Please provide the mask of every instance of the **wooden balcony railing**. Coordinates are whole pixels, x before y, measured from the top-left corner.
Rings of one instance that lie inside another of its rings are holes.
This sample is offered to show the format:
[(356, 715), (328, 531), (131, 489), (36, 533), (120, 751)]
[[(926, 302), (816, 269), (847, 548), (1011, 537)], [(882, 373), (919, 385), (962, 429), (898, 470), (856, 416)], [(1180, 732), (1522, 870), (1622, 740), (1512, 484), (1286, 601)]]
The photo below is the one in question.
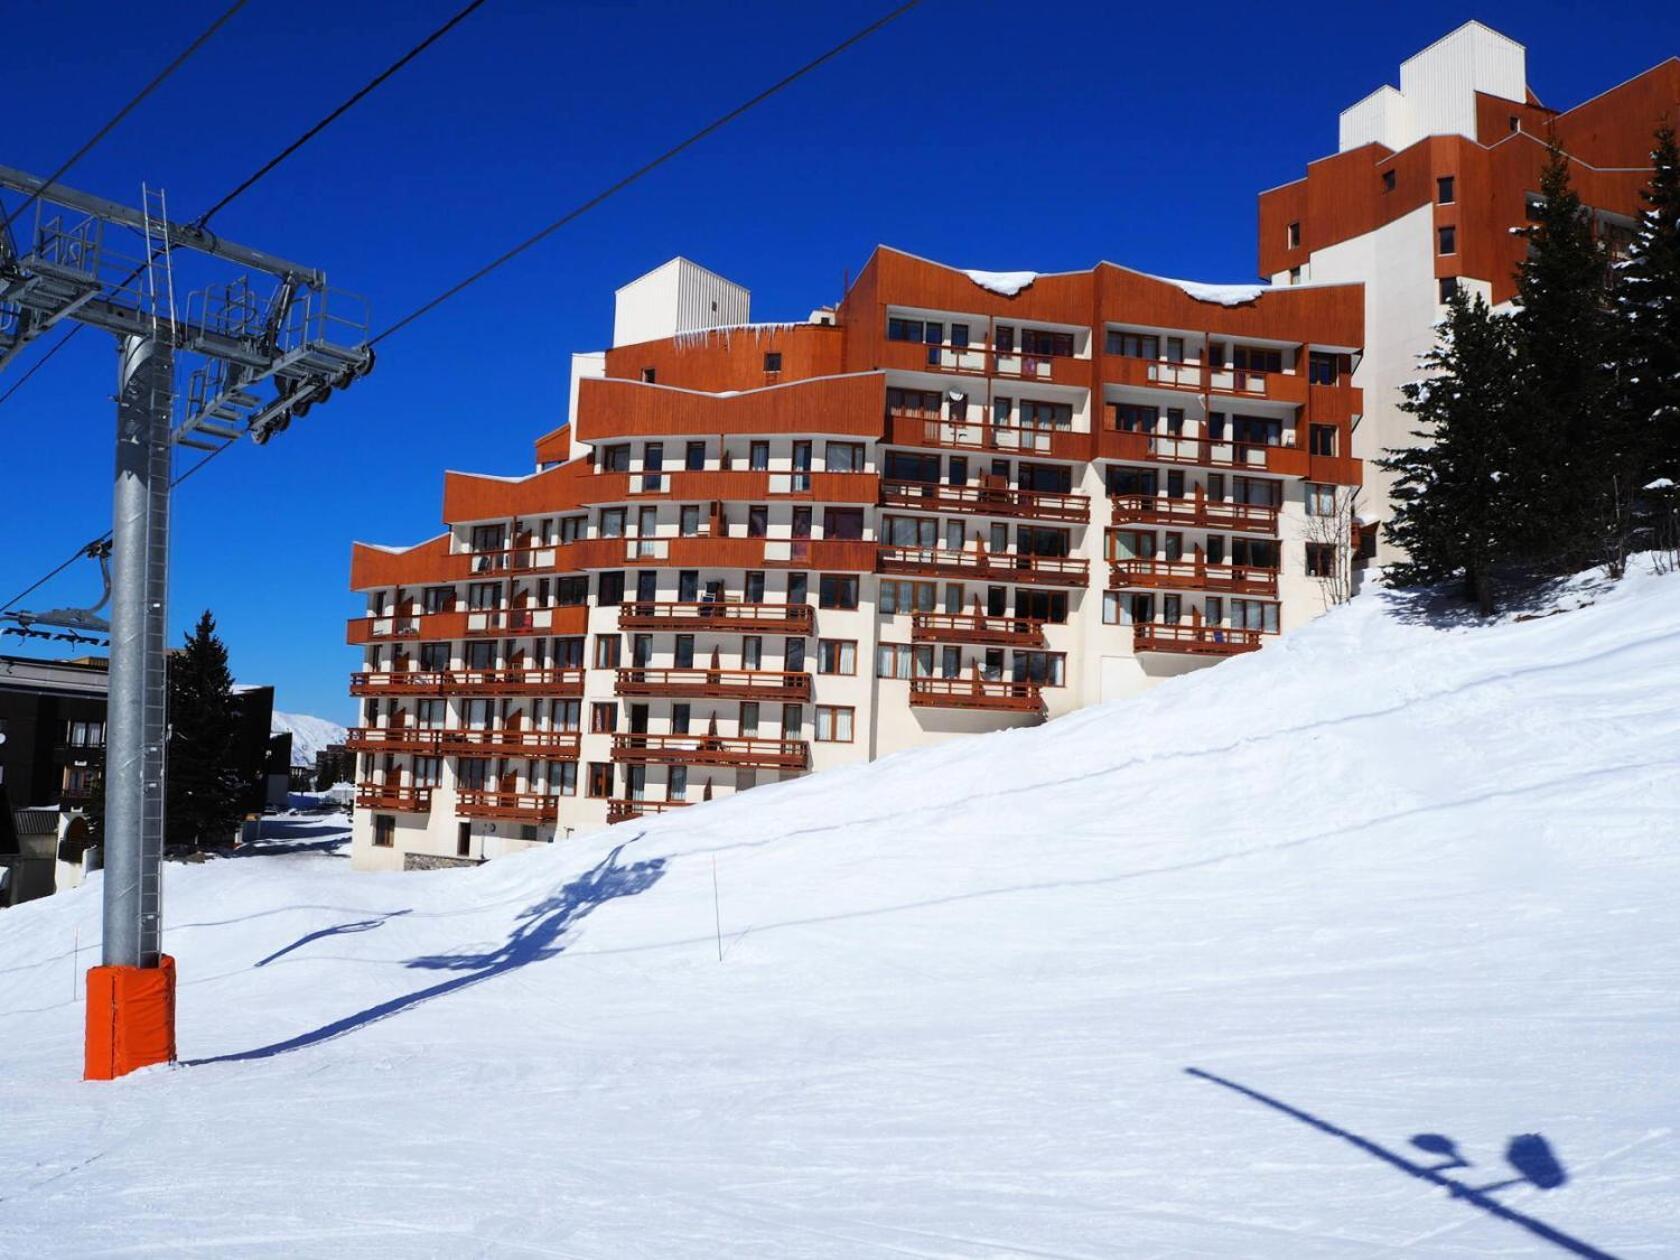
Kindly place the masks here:
[(1090, 458), (1092, 434), (1071, 429), (997, 424), (988, 419), (949, 420), (929, 412), (888, 412), (886, 420), (886, 440), (889, 444), (1039, 456), (1053, 459), (1082, 461)]
[(928, 482), (882, 482), (881, 505), (924, 511), (957, 512), (993, 516), (1084, 523), (1089, 521), (1089, 498), (1084, 495), (1021, 490), (987, 485), (960, 486)]
[(1044, 646), (1043, 621), (1003, 616), (989, 616), (978, 613), (961, 614), (915, 613), (912, 620), (912, 641), (919, 643), (985, 644), (1030, 647)]
[(397, 725), (385, 727), (353, 727), (348, 733), (346, 745), (350, 750), (360, 752), (431, 753), (436, 751), (445, 733), (440, 729)]
[(1077, 557), (1056, 557), (969, 550), (958, 551), (939, 548), (911, 548), (885, 546), (878, 551), (878, 573), (962, 578), (971, 580), (1078, 587), (1086, 585), (1089, 571), (1088, 560)]
[(806, 741), (702, 734), (659, 734), (621, 733), (613, 737), (613, 760), (618, 763), (711, 766), (749, 768), (804, 769), (809, 766), (809, 748)]
[(628, 668), (618, 670), (614, 690), (619, 696), (634, 696), (782, 701), (809, 701), (811, 697), (811, 676), (807, 673), (749, 670), (697, 668)]
[(1131, 494), (1111, 497), (1112, 518), (1115, 525), (1136, 524), (1194, 528), (1276, 535), (1279, 510), (1274, 507), (1207, 499), (1202, 496), (1189, 499), (1175, 499), (1152, 495)]
[(808, 604), (737, 603), (714, 601), (702, 602), (626, 603), (620, 607), (619, 624), (620, 630), (671, 631), (704, 631), (735, 634), (769, 634), (789, 636), (806, 636), (812, 633), (813, 611)]
[(616, 824), (648, 814), (657, 814), (688, 806), (695, 802), (684, 800), (666, 800), (613, 798), (607, 801), (607, 820), (609, 824)]
[(945, 678), (912, 678), (910, 685), (910, 705), (916, 707), (1026, 712), (1043, 712), (1043, 703), (1040, 688), (1035, 684), (1010, 680), (989, 680), (976, 676), (971, 677)]
[(1261, 645), (1260, 631), (1216, 626), (1143, 623), (1134, 627), (1134, 651), (1200, 655), (1227, 656), (1257, 650)]
[(557, 669), (452, 670), (443, 675), (449, 693), (475, 696), (536, 695), (570, 698), (583, 695), (584, 671), (581, 667)]
[(1148, 559), (1123, 559), (1114, 561), (1111, 567), (1111, 586), (1218, 591), (1239, 594), (1275, 595), (1278, 588), (1278, 571), (1274, 569), (1207, 563), (1195, 560), (1175, 561)]
[(1096, 453), (1100, 458), (1237, 469), (1283, 476), (1307, 476), (1310, 459), (1305, 449), (1293, 445), (1249, 443), (1113, 429), (1109, 427), (1097, 435)]
[(579, 754), (580, 736), (578, 732), (499, 727), (454, 729), (442, 732), (440, 750), (444, 755), (478, 757), (495, 756), (534, 757), (548, 759), (575, 759)]
[(496, 791), (463, 788), (457, 791), (456, 811), (460, 816), (502, 819), (532, 823), (552, 822), (557, 818), (559, 796), (538, 793), (509, 791)]
[(365, 782), (357, 785), (355, 802), (356, 808), (396, 812), (430, 812), (433, 788), (381, 784)]
[(1201, 363), (1180, 363), (1107, 354), (1103, 360), (1104, 379), (1118, 384), (1268, 400), (1299, 405), (1307, 400), (1308, 379), (1304, 374), (1222, 366), (1213, 368)]
[(447, 683), (448, 675), (445, 671), (405, 670), (356, 672), (351, 675), (350, 694), (354, 696), (385, 695), (443, 695), (448, 689)]
[(887, 341), (882, 344), (882, 367), (900, 369), (949, 372), (977, 376), (995, 376), (1032, 381), (1090, 387), (1092, 361), (1088, 358), (1015, 349), (1002, 351), (980, 346), (901, 341)]

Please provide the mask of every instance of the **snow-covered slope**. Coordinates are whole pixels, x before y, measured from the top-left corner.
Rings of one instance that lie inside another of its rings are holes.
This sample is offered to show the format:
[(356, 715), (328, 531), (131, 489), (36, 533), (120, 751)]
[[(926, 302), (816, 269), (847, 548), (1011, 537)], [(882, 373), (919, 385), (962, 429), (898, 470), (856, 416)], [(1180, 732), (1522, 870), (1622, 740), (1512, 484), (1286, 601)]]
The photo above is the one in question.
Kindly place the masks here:
[[(0, 1254), (1124, 1257), (1662, 1255), (1680, 1253), (1680, 841), (1680, 577), (1645, 576), (1568, 613), (1477, 629), (1432, 626), (1415, 602), (1368, 595), (1266, 651), (1050, 725), (922, 751), (610, 830), (470, 871), (358, 877), (337, 857), (238, 858), (168, 869), (167, 944), (180, 961), (180, 1066), (97, 1086), (80, 1083), (74, 945), (97, 939), (98, 884), (0, 916)], [(332, 842), (295, 821), (297, 847)]]
[(292, 766), (313, 768), (316, 764), (316, 754), (330, 744), (342, 744), (348, 736), (346, 728), (329, 720), (309, 715), (286, 713), (274, 710), (271, 720), (271, 733), (278, 734), (288, 732), (292, 733), (292, 751), (291, 762)]

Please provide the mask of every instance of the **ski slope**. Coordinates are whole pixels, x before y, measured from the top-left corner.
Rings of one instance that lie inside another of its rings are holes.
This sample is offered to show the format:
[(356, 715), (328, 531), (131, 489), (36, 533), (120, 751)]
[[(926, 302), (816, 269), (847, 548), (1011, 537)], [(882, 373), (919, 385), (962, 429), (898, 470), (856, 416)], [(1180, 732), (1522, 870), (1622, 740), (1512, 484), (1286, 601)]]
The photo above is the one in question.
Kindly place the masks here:
[(353, 875), (331, 825), (284, 819), (266, 854), (168, 868), (167, 944), (180, 961), (180, 1065), (97, 1086), (78, 1081), (81, 1007), (70, 994), (98, 936), (99, 885), (0, 915), (0, 1256), (1122, 1257), (1673, 1256), (1680, 1246), (1680, 576), (1637, 575), (1614, 588), (1577, 583), (1553, 614), (1477, 628), (1443, 624), (1418, 601), (1373, 592), (1267, 650), (1043, 727), (945, 745), (580, 838), (470, 871)]
[(275, 734), (290, 733), (292, 737), (291, 766), (313, 768), (317, 765), (317, 754), (329, 745), (343, 744), (349, 735), (346, 728), (330, 720), (308, 715), (273, 711), (271, 718), (271, 732)]

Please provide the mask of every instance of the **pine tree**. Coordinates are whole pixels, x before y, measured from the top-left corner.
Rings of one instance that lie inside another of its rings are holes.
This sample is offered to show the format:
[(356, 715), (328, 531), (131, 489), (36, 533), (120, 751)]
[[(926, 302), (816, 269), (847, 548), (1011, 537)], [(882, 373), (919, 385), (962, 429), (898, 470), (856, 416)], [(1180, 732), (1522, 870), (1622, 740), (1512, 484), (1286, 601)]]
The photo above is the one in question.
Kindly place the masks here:
[(1653, 173), (1642, 197), (1646, 205), (1625, 262), (1619, 267), (1614, 304), (1622, 346), (1618, 404), (1631, 458), (1631, 491), (1636, 497), (1645, 486), (1662, 477), (1680, 483), (1680, 151), (1674, 130), (1666, 125), (1657, 130), (1652, 155)]
[(1510, 475), (1513, 455), (1512, 436), (1519, 414), (1516, 409), (1518, 358), (1511, 318), (1492, 313), (1479, 295), (1473, 298), (1460, 291), (1449, 302), (1446, 320), (1436, 344), (1422, 362), (1427, 378), (1404, 385), (1401, 409), (1418, 419), (1420, 445), (1390, 452), (1380, 465), (1396, 475), (1393, 515), (1386, 527), (1389, 539), (1408, 553), (1408, 561), (1389, 567), (1389, 579), (1402, 587), (1453, 579), (1462, 581), (1466, 598), (1473, 599), (1484, 616), (1494, 611), (1494, 572), (1517, 551), (1522, 530)]
[(183, 648), (171, 656), (169, 670), (169, 699), (170, 735), (167, 764), (167, 824), (170, 841), (200, 847), (229, 843), (241, 816), (242, 784), (234, 762), (234, 740), (238, 722), (226, 647), (216, 635), (214, 618), (207, 609), (185, 641)]
[(1591, 220), (1570, 183), (1568, 157), (1554, 142), (1541, 181), (1542, 201), (1529, 235), (1529, 256), (1519, 267), (1515, 321), (1521, 364), (1521, 423), (1513, 428), (1509, 496), (1522, 532), (1517, 540), (1522, 556), (1538, 566), (1565, 571), (1600, 561), (1615, 520), (1614, 495), (1621, 439), (1613, 420), (1614, 327), (1608, 311), (1606, 257), (1594, 237)]

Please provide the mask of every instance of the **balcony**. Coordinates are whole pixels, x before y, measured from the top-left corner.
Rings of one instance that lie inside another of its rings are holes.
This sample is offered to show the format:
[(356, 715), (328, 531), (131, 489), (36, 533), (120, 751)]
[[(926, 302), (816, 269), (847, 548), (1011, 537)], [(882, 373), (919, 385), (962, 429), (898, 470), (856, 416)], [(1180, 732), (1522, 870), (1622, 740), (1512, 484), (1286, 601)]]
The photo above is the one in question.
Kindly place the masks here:
[(1276, 535), (1278, 526), (1278, 508), (1219, 500), (1210, 501), (1200, 494), (1192, 499), (1174, 499), (1151, 495), (1132, 494), (1111, 497), (1112, 521), (1117, 525), (1147, 525), (1174, 528), (1192, 528)]
[(460, 637), (465, 629), (465, 614), (451, 611), (428, 614), (413, 613), (355, 617), (348, 620), (346, 642), (351, 645), (424, 638), (441, 639)]
[(1261, 646), (1260, 631), (1212, 626), (1143, 623), (1136, 626), (1134, 632), (1134, 653), (1152, 652), (1223, 657), (1256, 650)]
[(449, 690), (447, 673), (439, 671), (409, 670), (404, 669), (391, 671), (357, 672), (351, 675), (350, 695), (355, 696), (439, 696)]
[(1026, 427), (983, 420), (948, 420), (932, 412), (894, 411), (887, 414), (885, 441), (891, 444), (1004, 454), (1029, 455), (1059, 460), (1082, 461), (1090, 458), (1092, 434), (1065, 428)]
[(811, 697), (811, 676), (807, 673), (724, 669), (666, 668), (631, 668), (617, 670), (614, 692), (621, 696), (724, 699), (746, 701), (807, 702)]
[(869, 472), (818, 472), (807, 469), (776, 471), (763, 469), (721, 468), (713, 470), (679, 469), (598, 475), (599, 489), (592, 482), (589, 492), (590, 505), (658, 499), (691, 502), (760, 502), (792, 499), (801, 502), (874, 504), (878, 493), (879, 475)]
[(1025, 647), (1041, 647), (1046, 643), (1042, 621), (1002, 616), (987, 616), (977, 612), (972, 614), (949, 614), (915, 613), (912, 620), (912, 642), (994, 645)]
[(655, 603), (639, 602), (623, 604), (620, 609), (619, 628), (626, 631), (661, 631), (808, 636), (813, 632), (813, 609), (805, 604), (733, 603), (716, 601)]
[(576, 759), (579, 753), (580, 737), (578, 732), (503, 727), (499, 728), (468, 728), (448, 730), (441, 733), (440, 750), (445, 755), (468, 757), (506, 756), (552, 759)]
[(1090, 520), (1088, 496), (1012, 489), (1005, 486), (990, 486), (983, 481), (979, 486), (961, 486), (927, 482), (883, 482), (881, 489), (881, 505), (930, 512), (957, 512), (980, 515), (1069, 522), (1083, 524)]
[(356, 787), (355, 808), (394, 812), (425, 813), (431, 811), (432, 787), (401, 786), (372, 783), (361, 783)]
[(1036, 684), (1006, 680), (988, 680), (977, 676), (969, 678), (917, 678), (910, 681), (910, 703), (913, 708), (932, 708), (1041, 713), (1044, 707), (1040, 690)]
[(1201, 363), (1180, 363), (1115, 355), (1104, 358), (1104, 381), (1128, 386), (1230, 396), (1246, 399), (1260, 399), (1297, 405), (1305, 403), (1308, 395), (1308, 378), (1300, 373), (1273, 372), (1227, 366), (1211, 369)]
[(559, 797), (548, 794), (463, 788), (457, 792), (456, 813), (460, 816), (499, 819), (530, 823), (552, 823), (557, 819)]
[(970, 376), (993, 376), (1017, 380), (1061, 384), (1089, 388), (1091, 380), (1091, 359), (1074, 356), (1017, 350), (999, 351), (976, 345), (939, 344), (905, 341), (885, 341), (881, 349), (881, 368), (945, 372)]
[(437, 729), (398, 725), (386, 727), (353, 727), (348, 733), (346, 745), (351, 751), (428, 754), (435, 752), (445, 732)]
[(1087, 585), (1089, 564), (1085, 558), (1044, 556), (969, 550), (958, 551), (939, 548), (907, 548), (886, 546), (879, 550), (877, 571), (883, 574), (929, 577), (942, 577), (1021, 584), (1081, 587)]
[(1200, 561), (1173, 561), (1149, 559), (1120, 559), (1111, 564), (1111, 588), (1136, 587), (1171, 590), (1186, 589), (1231, 593), (1275, 596), (1278, 588), (1278, 573), (1276, 569), (1207, 563)]
[(502, 696), (535, 695), (569, 698), (583, 695), (584, 671), (581, 667), (560, 669), (490, 670), (451, 671), (442, 675), (449, 693), (473, 696)]
[(614, 735), (613, 760), (624, 764), (648, 764), (803, 770), (809, 766), (809, 751), (807, 741), (701, 734), (634, 734)]
[(688, 806), (694, 803), (686, 800), (655, 800), (614, 798), (607, 801), (607, 822), (611, 825), (649, 814), (657, 814)]
[(1290, 445), (1249, 443), (1131, 431), (1106, 429), (1097, 435), (1097, 454), (1099, 458), (1231, 469), (1285, 476), (1303, 477), (1309, 473), (1309, 460), (1306, 450)]

